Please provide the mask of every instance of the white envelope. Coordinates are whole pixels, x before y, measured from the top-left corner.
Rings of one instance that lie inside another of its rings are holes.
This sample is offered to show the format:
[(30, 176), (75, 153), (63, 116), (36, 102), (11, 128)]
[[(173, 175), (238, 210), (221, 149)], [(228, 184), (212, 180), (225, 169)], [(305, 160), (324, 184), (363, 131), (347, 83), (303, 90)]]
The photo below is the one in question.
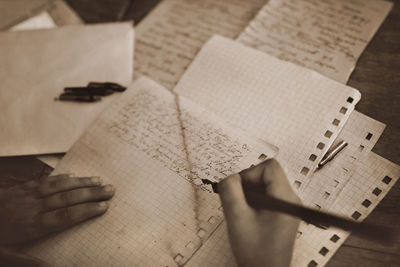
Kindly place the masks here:
[(75, 86), (84, 86), (91, 81), (111, 81), (126, 85), (131, 83), (133, 73), (133, 58), (134, 32), (132, 22), (84, 26), (80, 25), (63, 27), (55, 29), (0, 33), (0, 156), (7, 156), (66, 152), (94, 118), (114, 99), (118, 97), (118, 93), (103, 98), (101, 102), (89, 103), (62, 102), (53, 100), (62, 92), (64, 87)]

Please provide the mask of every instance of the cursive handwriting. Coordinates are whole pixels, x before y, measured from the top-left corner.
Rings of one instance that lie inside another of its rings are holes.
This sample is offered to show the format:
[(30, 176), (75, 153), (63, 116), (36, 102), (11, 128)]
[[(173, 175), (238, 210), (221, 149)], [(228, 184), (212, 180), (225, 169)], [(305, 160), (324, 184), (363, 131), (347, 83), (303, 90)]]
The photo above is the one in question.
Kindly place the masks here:
[(136, 74), (148, 76), (163, 85), (168, 89), (172, 89), (202, 46), (214, 33), (231, 38), (236, 38), (266, 1), (262, 0), (240, 1), (242, 0), (204, 0), (200, 1), (190, 0), (185, 1), (181, 0), (165, 0), (138, 25), (136, 32), (135, 63), (135, 70)]
[(322, 1), (316, 0), (271, 0), (259, 13), (239, 37), (238, 41), (284, 60), (312, 69), (340, 82), (346, 83), (355, 66), (357, 60), (364, 49), (389, 11), (392, 4), (385, 1), (326, 0)]

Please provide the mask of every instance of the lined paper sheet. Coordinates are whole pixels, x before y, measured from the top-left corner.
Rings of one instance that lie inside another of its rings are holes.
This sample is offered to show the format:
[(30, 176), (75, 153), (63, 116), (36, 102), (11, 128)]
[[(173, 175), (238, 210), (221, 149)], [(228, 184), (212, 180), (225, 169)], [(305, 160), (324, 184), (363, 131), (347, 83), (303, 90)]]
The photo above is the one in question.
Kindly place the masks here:
[(242, 43), (279, 58), (314, 70), (341, 83), (346, 83), (355, 67), (357, 60), (393, 6), (391, 2), (379, 0), (336, 0), (320, 1), (298, 0), (271, 0), (262, 9), (237, 40)]
[[(394, 164), (370, 151), (382, 133), (384, 125), (356, 111), (351, 115), (349, 120), (338, 137), (339, 140), (345, 140), (350, 144), (337, 157), (322, 169), (314, 173), (311, 185), (300, 196), (304, 204), (314, 208), (331, 212), (361, 221), (366, 218), (384, 197), (400, 176), (400, 166)], [(291, 266), (324, 266), (351, 233), (345, 231), (332, 228), (324, 230), (301, 221), (296, 241)], [(236, 266), (229, 244), (225, 222), (223, 222), (186, 266)], [(359, 151), (359, 145), (363, 145), (365, 149)], [(373, 134), (371, 138), (366, 139), (369, 134)], [(343, 171), (348, 174), (340, 175)]]
[(292, 184), (299, 190), (303, 190), (309, 180), (309, 176), (317, 165), (319, 160), (333, 142), (360, 98), (358, 91), (327, 78), (313, 71), (280, 60), (261, 52), (222, 37), (214, 36), (202, 49), (175, 88), (175, 92), (188, 98), (216, 114), (226, 121), (245, 130), (255, 136), (277, 146), (280, 150), (278, 158), (287, 171)]
[(177, 109), (174, 94), (147, 78), (140, 78), (90, 126), (57, 167), (56, 173), (73, 172), (77, 175), (99, 175), (107, 183), (112, 183), (117, 189), (115, 197), (111, 200), (110, 209), (104, 216), (88, 222), (41, 242), (27, 252), (41, 258), (55, 266), (70, 266), (76, 264), (80, 266), (177, 266), (186, 262), (219, 225), (223, 217), (218, 196), (199, 182), (199, 178), (218, 180), (260, 161), (258, 157), (262, 153), (270, 157), (276, 153), (275, 149), (267, 144), (247, 138), (245, 134), (239, 130), (230, 130), (226, 125), (213, 115), (184, 98), (179, 98), (179, 108)]
[(231, 38), (235, 38), (240, 34), (250, 21), (264, 4), (267, 0), (252, 0), (248, 1), (234, 0), (205, 0), (199, 1), (189, 0), (164, 0), (140, 23), (136, 29), (135, 66), (136, 75), (141, 74), (145, 75), (160, 83), (169, 89), (173, 88), (201, 47), (214, 33)]

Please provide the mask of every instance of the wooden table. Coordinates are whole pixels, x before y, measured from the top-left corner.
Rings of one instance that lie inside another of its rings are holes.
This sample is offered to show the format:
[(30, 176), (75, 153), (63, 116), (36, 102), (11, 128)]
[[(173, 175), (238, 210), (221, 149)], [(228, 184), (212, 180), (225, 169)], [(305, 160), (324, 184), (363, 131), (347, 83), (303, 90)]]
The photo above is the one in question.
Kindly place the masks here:
[[(387, 124), (386, 130), (373, 151), (382, 156), (400, 165), (400, 0), (395, 0), (394, 8), (362, 55), (348, 84), (360, 90), (362, 94), (362, 100), (357, 106), (357, 110)], [(67, 0), (68, 4), (88, 23), (128, 20), (140, 21), (160, 0), (99, 0), (95, 1), (83, 0)], [(351, 236), (327, 264), (331, 267), (338, 266), (400, 266), (400, 241), (390, 247), (386, 247)], [(51, 169), (33, 157), (15, 157), (13, 158), (0, 158), (0, 177), (12, 177), (20, 179), (34, 178), (49, 172)], [(396, 226), (400, 233), (400, 184), (399, 181), (367, 219), (367, 221), (389, 226)]]

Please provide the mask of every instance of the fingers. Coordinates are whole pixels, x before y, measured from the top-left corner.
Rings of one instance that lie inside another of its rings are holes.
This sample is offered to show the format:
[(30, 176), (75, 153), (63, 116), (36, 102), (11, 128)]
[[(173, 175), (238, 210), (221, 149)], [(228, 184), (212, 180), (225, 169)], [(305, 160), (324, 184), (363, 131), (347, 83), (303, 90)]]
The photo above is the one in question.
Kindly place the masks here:
[(96, 203), (98, 202), (92, 202), (90, 203), (86, 203), (55, 210), (38, 215), (36, 222), (36, 226), (38, 229), (38, 231), (44, 234), (48, 234), (53, 232), (60, 231), (79, 223), (87, 220), (94, 217), (104, 214), (108, 208), (108, 204), (105, 202)]
[(31, 181), (26, 182), (20, 185), (19, 188), (23, 190), (24, 191), (30, 191), (35, 189), (39, 187), (40, 185), (40, 183), (39, 182), (35, 180), (31, 180)]
[(242, 178), (244, 183), (261, 184), (266, 185), (272, 181), (279, 179), (283, 176), (285, 177), (284, 172), (278, 161), (272, 158), (265, 161), (257, 165), (244, 170), (240, 172)]
[(39, 196), (46, 196), (61, 192), (79, 188), (97, 186), (101, 185), (101, 181), (99, 177), (71, 177), (67, 175), (61, 175), (57, 176), (51, 176), (47, 178), (42, 180), (42, 183), (38, 189)]
[(246, 214), (250, 209), (246, 201), (242, 185), (242, 181), (240, 175), (235, 174), (226, 178), (218, 183), (218, 188), (219, 194), (224, 211), (227, 220), (234, 220), (239, 218), (242, 216), (246, 216)]
[(99, 186), (80, 188), (68, 191), (65, 191), (58, 193), (52, 195), (42, 199), (43, 207), (45, 211), (53, 210), (87, 202), (91, 202), (102, 201), (110, 199), (114, 194), (115, 190), (111, 185), (107, 185), (101, 187)]
[(278, 161), (274, 159), (269, 159), (257, 165), (244, 170), (239, 173), (242, 178), (243, 184), (247, 187), (252, 187), (256, 188), (267, 187), (275, 183), (279, 183), (283, 181), (286, 182), (287, 180), (286, 176)]
[(43, 183), (48, 182), (50, 182), (57, 179), (62, 178), (69, 178), (75, 176), (71, 173), (65, 173), (61, 174), (57, 174), (55, 175), (43, 176), (39, 177), (39, 181)]
[(273, 159), (268, 159), (258, 165), (244, 170), (240, 172), (241, 178), (242, 176), (243, 186), (245, 191), (252, 191), (267, 194), (271, 196), (282, 200), (289, 201), (295, 203), (299, 203), (300, 201), (290, 185), (286, 175), (284, 171), (277, 160)]

